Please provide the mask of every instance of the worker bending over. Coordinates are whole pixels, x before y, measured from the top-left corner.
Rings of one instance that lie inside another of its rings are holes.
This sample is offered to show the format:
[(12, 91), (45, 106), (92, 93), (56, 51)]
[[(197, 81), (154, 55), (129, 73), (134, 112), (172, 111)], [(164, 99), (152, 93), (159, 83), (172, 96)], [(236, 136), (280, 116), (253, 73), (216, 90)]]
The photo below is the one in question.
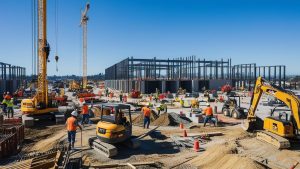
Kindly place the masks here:
[(144, 126), (144, 129), (147, 124), (147, 130), (149, 128), (150, 122), (150, 115), (151, 111), (149, 107), (149, 105), (148, 105), (144, 107), (143, 106), (142, 110), (144, 117), (144, 123), (143, 128)]
[(83, 126), (86, 120), (88, 121), (87, 124), (89, 123), (89, 110), (88, 106), (84, 101), (82, 108), (82, 114), (81, 112), (82, 116), (82, 120), (81, 123)]
[(75, 110), (71, 113), (71, 117), (70, 117), (67, 119), (66, 124), (68, 135), (69, 148), (72, 148), (73, 150), (75, 141), (77, 127), (79, 127), (81, 131), (82, 129), (82, 127), (78, 124), (77, 119), (78, 114), (76, 110)]
[(211, 108), (209, 103), (207, 103), (207, 108), (204, 109), (204, 113), (202, 114), (205, 114), (204, 123), (204, 127), (205, 127), (207, 122), (210, 121), (208, 122), (213, 122), (214, 126), (216, 126), (216, 121), (214, 119), (213, 115), (213, 111), (212, 106)]

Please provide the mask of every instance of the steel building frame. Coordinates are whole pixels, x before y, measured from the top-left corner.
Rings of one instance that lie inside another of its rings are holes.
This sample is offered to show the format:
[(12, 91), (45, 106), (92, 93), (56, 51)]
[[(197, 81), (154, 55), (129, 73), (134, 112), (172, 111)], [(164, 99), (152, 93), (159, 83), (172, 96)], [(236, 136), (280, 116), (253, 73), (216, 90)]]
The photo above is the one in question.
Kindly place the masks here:
[(182, 57), (174, 59), (158, 59), (155, 57), (152, 59), (139, 59), (131, 57), (124, 60), (110, 67), (105, 70), (105, 79), (108, 80), (128, 79), (129, 80), (171, 80), (169, 79), (178, 80), (206, 79), (230, 79), (231, 58), (225, 61), (223, 59), (219, 60), (205, 60), (197, 59), (194, 55), (189, 57)]
[(236, 87), (243, 87), (250, 90), (254, 85), (255, 81), (258, 76), (262, 76), (266, 79), (275, 83), (280, 86), (285, 87), (286, 77), (286, 66), (282, 65), (268, 66), (257, 66), (256, 63), (232, 65), (231, 59), (209, 60), (197, 58), (193, 55), (188, 57), (182, 57), (171, 59), (170, 58), (164, 59), (158, 59), (155, 57), (151, 59), (127, 58), (111, 66), (105, 70), (105, 75), (106, 85), (109, 87), (129, 92), (128, 91), (133, 88), (142, 90), (146, 92), (153, 90), (153, 86), (166, 90), (174, 87), (178, 89), (182, 85), (192, 89), (189, 91), (199, 91), (204, 86), (213, 89), (220, 89), (220, 86), (226, 84), (230, 84)]

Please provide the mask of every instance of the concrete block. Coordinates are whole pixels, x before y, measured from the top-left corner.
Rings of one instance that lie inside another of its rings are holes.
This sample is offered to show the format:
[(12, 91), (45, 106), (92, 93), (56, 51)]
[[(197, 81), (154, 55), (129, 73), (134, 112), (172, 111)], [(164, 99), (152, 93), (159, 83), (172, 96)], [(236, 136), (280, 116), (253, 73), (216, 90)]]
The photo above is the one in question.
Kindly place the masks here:
[(34, 126), (34, 118), (32, 117), (30, 117), (26, 115), (22, 115), (22, 124), (26, 127), (30, 127)]
[(201, 114), (197, 114), (191, 113), (191, 115), (190, 119), (195, 123), (203, 123), (204, 119), (202, 115)]

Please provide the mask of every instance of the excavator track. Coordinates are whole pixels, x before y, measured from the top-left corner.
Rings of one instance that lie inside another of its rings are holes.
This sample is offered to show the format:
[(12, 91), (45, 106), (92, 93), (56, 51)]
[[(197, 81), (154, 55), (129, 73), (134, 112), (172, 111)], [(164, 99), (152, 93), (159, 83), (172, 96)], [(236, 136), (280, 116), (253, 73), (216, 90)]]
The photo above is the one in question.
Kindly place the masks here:
[(268, 131), (267, 131), (261, 130), (263, 131), (257, 131), (257, 137), (255, 137), (259, 140), (265, 141), (266, 142), (278, 148), (278, 149), (282, 149), (289, 148), (290, 146), (290, 144), (289, 140), (286, 139), (282, 137)]
[[(114, 145), (107, 143), (104, 142), (100, 140), (96, 137), (93, 137), (89, 139), (89, 143), (90, 147), (97, 151), (99, 153), (104, 155), (109, 158), (117, 155), (118, 154), (118, 150), (117, 149)], [(129, 139), (119, 144), (122, 144), (126, 146), (131, 149), (135, 149), (139, 147), (140, 145), (140, 141), (137, 139)]]
[(112, 157), (117, 155), (118, 154), (118, 150), (117, 149), (114, 145), (107, 143), (104, 142), (99, 140), (99, 139), (96, 138), (98, 137), (94, 137), (89, 139), (89, 143), (90, 147), (97, 151), (97, 152), (106, 156), (107, 157)]

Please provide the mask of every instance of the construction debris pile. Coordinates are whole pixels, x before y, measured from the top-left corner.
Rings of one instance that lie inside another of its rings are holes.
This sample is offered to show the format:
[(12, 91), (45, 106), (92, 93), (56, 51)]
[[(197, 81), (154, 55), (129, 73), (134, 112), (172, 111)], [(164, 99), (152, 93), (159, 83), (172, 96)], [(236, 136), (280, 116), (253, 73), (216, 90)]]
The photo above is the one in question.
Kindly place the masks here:
[[(144, 120), (144, 117), (142, 113), (140, 114), (132, 120), (133, 122), (133, 124), (139, 125), (143, 124)], [(156, 113), (155, 111), (151, 110), (150, 117), (150, 121), (151, 123), (157, 120), (159, 117)]]
[(187, 127), (190, 126), (192, 121), (188, 118), (184, 116), (182, 116), (176, 113), (164, 113), (160, 115), (152, 124), (158, 126), (180, 126), (178, 125), (182, 124)]

